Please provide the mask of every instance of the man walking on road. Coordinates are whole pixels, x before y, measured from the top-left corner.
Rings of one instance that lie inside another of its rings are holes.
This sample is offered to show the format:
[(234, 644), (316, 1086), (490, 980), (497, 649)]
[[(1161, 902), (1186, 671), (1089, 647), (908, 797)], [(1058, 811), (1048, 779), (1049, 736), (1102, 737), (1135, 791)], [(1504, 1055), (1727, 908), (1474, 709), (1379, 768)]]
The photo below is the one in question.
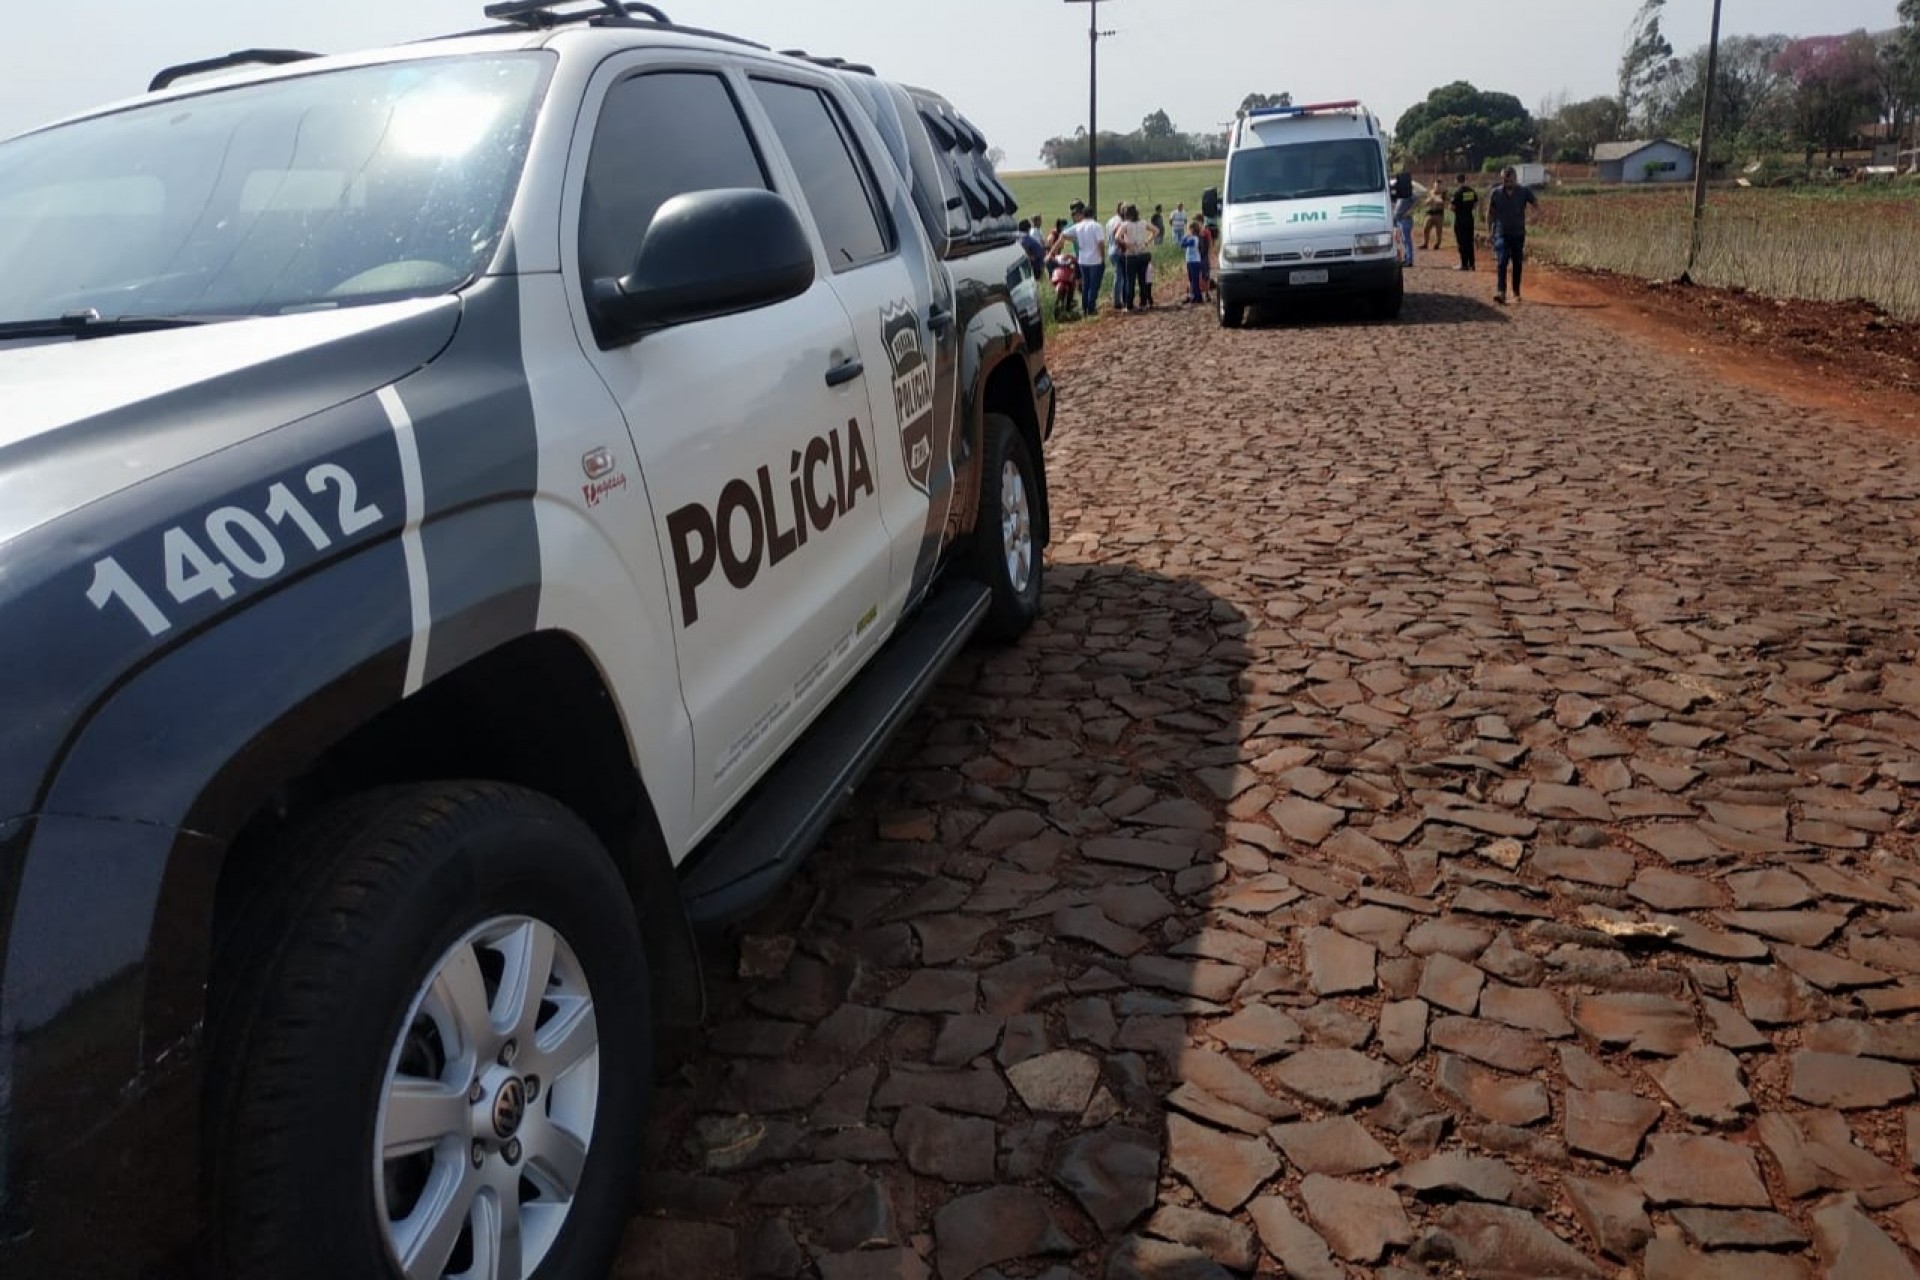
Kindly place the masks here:
[(1469, 185), (1466, 174), (1459, 174), (1451, 202), (1454, 218), (1454, 231), (1460, 259), (1459, 271), (1473, 271), (1477, 270), (1475, 250), (1476, 217), (1479, 197), (1476, 189)]
[(1078, 250), (1077, 254), (1082, 290), (1082, 314), (1089, 319), (1096, 314), (1107, 255), (1107, 237), (1100, 224), (1082, 202), (1075, 201), (1071, 210), (1077, 220), (1072, 231)]
[(1496, 256), (1497, 280), (1496, 303), (1506, 303), (1508, 271), (1511, 264), (1513, 302), (1521, 302), (1521, 282), (1524, 265), (1528, 206), (1538, 207), (1538, 201), (1531, 189), (1518, 183), (1516, 169), (1509, 167), (1503, 170), (1501, 185), (1494, 190), (1489, 202), (1490, 225)]

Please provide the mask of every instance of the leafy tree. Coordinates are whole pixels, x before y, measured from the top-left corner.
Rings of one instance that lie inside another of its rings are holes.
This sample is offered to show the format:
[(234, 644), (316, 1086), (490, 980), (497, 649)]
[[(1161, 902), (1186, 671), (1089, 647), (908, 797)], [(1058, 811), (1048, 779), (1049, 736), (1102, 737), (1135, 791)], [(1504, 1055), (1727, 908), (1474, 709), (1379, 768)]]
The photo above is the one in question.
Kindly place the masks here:
[(1395, 140), (1409, 157), (1475, 168), (1488, 157), (1525, 152), (1534, 144), (1534, 121), (1517, 97), (1507, 93), (1483, 91), (1463, 80), (1433, 90), (1424, 101), (1405, 111), (1395, 127)]
[(1794, 83), (1791, 112), (1793, 130), (1810, 164), (1815, 151), (1823, 149), (1830, 155), (1848, 145), (1858, 133), (1859, 126), (1879, 115), (1879, 91), (1876, 79), (1877, 50), (1873, 41), (1863, 30), (1848, 35), (1811, 37), (1790, 42), (1777, 58), (1776, 67)]
[(1177, 131), (1172, 120), (1165, 109), (1155, 111), (1144, 118), (1139, 131), (1143, 138), (1167, 140), (1177, 137)]
[(1293, 105), (1293, 99), (1290, 92), (1283, 92), (1276, 94), (1252, 93), (1243, 98), (1238, 111), (1244, 113), (1258, 109), (1270, 107), (1288, 107)]
[(986, 158), (990, 167), (996, 171), (1004, 165), (1006, 158), (1006, 153), (1002, 147), (993, 146), (988, 149)]
[[(1790, 41), (1786, 36), (1739, 36), (1722, 39), (1714, 115), (1714, 161), (1726, 162), (1738, 157), (1779, 149), (1789, 133), (1793, 84), (1780, 69), (1780, 58)], [(1688, 56), (1675, 61), (1669, 74), (1655, 86), (1643, 106), (1647, 134), (1687, 139), (1697, 136), (1704, 102), (1708, 51), (1705, 45)]]
[(1911, 0), (1917, 12), (1911, 23), (1883, 37), (1878, 44), (1876, 55), (1876, 82), (1881, 104), (1881, 116), (1890, 125), (1889, 136), (1907, 146), (1916, 118), (1920, 116), (1920, 0)]
[(1588, 163), (1595, 148), (1599, 143), (1621, 140), (1628, 131), (1627, 113), (1615, 97), (1598, 97), (1563, 105), (1552, 117), (1548, 134), (1551, 140), (1553, 160), (1571, 163)]
[(1674, 50), (1660, 27), (1666, 0), (1644, 0), (1630, 24), (1618, 74), (1619, 103), (1631, 119), (1637, 114), (1643, 101), (1668, 71)]

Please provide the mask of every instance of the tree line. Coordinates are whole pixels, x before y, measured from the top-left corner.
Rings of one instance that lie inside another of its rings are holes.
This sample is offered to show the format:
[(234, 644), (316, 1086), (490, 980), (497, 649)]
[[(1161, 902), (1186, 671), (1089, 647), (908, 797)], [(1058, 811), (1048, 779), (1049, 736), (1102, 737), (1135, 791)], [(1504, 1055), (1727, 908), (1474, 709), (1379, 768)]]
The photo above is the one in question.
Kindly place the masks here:
[[(1716, 89), (1712, 163), (1723, 165), (1786, 152), (1802, 153), (1807, 163), (1853, 145), (1867, 125), (1881, 124), (1890, 139), (1910, 139), (1920, 118), (1920, 0), (1899, 0), (1899, 27), (1886, 33), (1855, 32), (1795, 39), (1782, 35), (1738, 35), (1722, 39)], [(1559, 95), (1530, 112), (1515, 96), (1459, 81), (1438, 88), (1401, 116), (1392, 131), (1399, 161), (1479, 170), (1522, 160), (1586, 164), (1600, 143), (1667, 136), (1686, 143), (1697, 137), (1706, 88), (1708, 49), (1678, 55), (1662, 30), (1667, 0), (1643, 0), (1629, 25), (1614, 95), (1575, 101)], [(1131, 132), (1102, 131), (1097, 139), (1100, 162), (1115, 165), (1223, 158), (1229, 141), (1227, 130), (1181, 131), (1165, 110), (1156, 110)], [(1086, 167), (1091, 149), (1084, 127), (1046, 140), (1039, 158), (1049, 169)], [(1292, 104), (1290, 93), (1248, 93), (1238, 110)]]
[[(1832, 154), (1857, 142), (1867, 125), (1885, 124), (1888, 138), (1907, 139), (1920, 115), (1920, 0), (1900, 0), (1898, 28), (1885, 33), (1856, 32), (1794, 39), (1783, 35), (1738, 35), (1722, 39), (1715, 91), (1713, 162), (1722, 165), (1785, 152), (1801, 152), (1810, 166), (1816, 153)], [(1530, 113), (1510, 94), (1484, 92), (1463, 81), (1440, 88), (1401, 117), (1394, 134), (1397, 150), (1408, 160), (1479, 168), (1519, 159), (1564, 163), (1589, 163), (1600, 143), (1663, 137), (1689, 142), (1698, 136), (1707, 87), (1708, 47), (1678, 56), (1661, 29), (1666, 0), (1643, 0), (1629, 27), (1615, 94), (1580, 101), (1552, 98)]]
[[(1735, 36), (1722, 41), (1715, 90), (1713, 160), (1721, 163), (1784, 151), (1802, 152), (1809, 164), (1820, 151), (1830, 155), (1855, 143), (1867, 125), (1885, 125), (1889, 138), (1908, 138), (1920, 111), (1920, 0), (1900, 0), (1898, 27), (1885, 33), (1855, 32), (1795, 39), (1780, 35)], [(1616, 119), (1607, 122), (1623, 135), (1697, 137), (1707, 85), (1707, 47), (1677, 57), (1660, 29), (1666, 0), (1642, 0), (1620, 67)], [(1548, 135), (1556, 150), (1578, 149), (1584, 138)], [(1585, 104), (1566, 104), (1559, 115)]]
[[(1126, 133), (1102, 130), (1098, 136), (1098, 155), (1102, 165), (1117, 165), (1223, 159), (1227, 153), (1228, 131), (1185, 132), (1178, 129), (1165, 109), (1148, 114), (1137, 129)], [(1051, 137), (1042, 146), (1039, 158), (1047, 168), (1080, 168), (1088, 166), (1091, 148), (1083, 125), (1071, 135)], [(1290, 93), (1252, 93), (1243, 98), (1239, 110), (1292, 105)]]

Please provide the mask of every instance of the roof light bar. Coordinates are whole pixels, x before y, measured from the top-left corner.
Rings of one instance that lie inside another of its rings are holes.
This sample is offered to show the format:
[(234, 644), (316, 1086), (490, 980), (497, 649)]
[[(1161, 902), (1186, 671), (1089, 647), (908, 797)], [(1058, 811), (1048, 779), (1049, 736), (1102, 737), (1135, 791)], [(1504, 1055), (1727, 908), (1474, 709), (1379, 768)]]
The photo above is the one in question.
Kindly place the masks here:
[(1249, 119), (1290, 117), (1320, 112), (1362, 109), (1363, 104), (1357, 100), (1340, 101), (1290, 106), (1254, 108), (1247, 113)]

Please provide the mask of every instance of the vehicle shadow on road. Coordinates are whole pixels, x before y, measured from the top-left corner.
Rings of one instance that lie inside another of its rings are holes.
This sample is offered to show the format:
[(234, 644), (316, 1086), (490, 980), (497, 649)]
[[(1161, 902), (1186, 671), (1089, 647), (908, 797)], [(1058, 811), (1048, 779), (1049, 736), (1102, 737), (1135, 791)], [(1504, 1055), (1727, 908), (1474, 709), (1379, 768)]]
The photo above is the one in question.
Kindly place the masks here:
[[(1271, 829), (1234, 826), (1225, 799), (1248, 789), (1242, 758), (1290, 703), (1249, 693), (1249, 618), (1199, 583), (1117, 565), (1051, 565), (1044, 617), (1018, 646), (975, 646), (954, 666), (783, 896), (749, 921), (734, 941), (732, 972), (710, 974), (713, 1014), (697, 1048), (658, 1097), (648, 1175), (619, 1276), (825, 1275), (958, 1276), (1024, 1259), (1062, 1261), (1077, 1274), (1103, 1274), (1116, 1253), (1143, 1261), (1174, 1246), (1133, 1235), (1157, 1201), (1170, 1128), (1163, 1101), (1189, 1071), (1188, 1016), (1220, 1012), (1243, 991), (1298, 987), (1266, 959), (1282, 942), (1249, 914), (1223, 924), (1209, 914), (1224, 884), (1256, 906), (1287, 885), (1265, 873)], [(1207, 1089), (1251, 1094), (1210, 1055), (1197, 1068)], [(1205, 1109), (1212, 1094), (1188, 1083), (1174, 1102)]]
[(1492, 301), (1452, 294), (1408, 291), (1399, 318), (1385, 321), (1367, 311), (1364, 301), (1354, 300), (1331, 306), (1256, 307), (1249, 314), (1249, 328), (1317, 329), (1380, 326), (1408, 326), (1511, 323), (1507, 312)]

